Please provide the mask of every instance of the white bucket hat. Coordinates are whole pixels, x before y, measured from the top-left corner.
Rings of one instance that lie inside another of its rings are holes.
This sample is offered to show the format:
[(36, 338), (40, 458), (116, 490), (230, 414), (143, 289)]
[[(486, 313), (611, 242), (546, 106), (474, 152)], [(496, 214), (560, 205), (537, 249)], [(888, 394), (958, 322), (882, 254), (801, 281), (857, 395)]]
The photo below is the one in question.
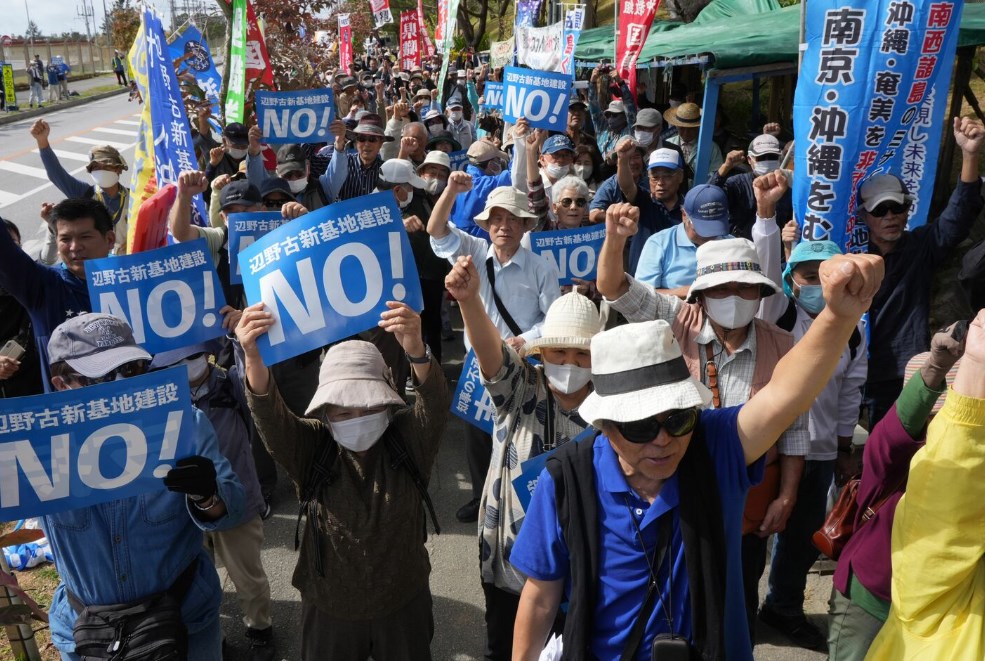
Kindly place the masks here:
[(560, 297), (553, 302), (546, 313), (542, 328), (542, 336), (530, 342), (526, 353), (531, 356), (538, 353), (544, 348), (565, 348), (590, 349), (592, 338), (602, 330), (602, 323), (597, 307), (588, 297), (576, 292), (571, 292)]
[(388, 187), (392, 187), (399, 184), (410, 184), (413, 188), (426, 189), (427, 183), (415, 173), (414, 165), (411, 161), (402, 159), (390, 159), (382, 164), (380, 170), (381, 188)]
[(432, 150), (427, 153), (424, 160), (416, 169), (417, 173), (420, 174), (423, 168), (428, 165), (437, 165), (445, 168), (451, 173), (451, 164), (449, 156), (446, 153), (439, 150)]
[(502, 186), (494, 189), (487, 197), (483, 211), (476, 215), (474, 219), (476, 224), (484, 230), (489, 231), (488, 221), (491, 210), (495, 207), (499, 207), (526, 221), (524, 231), (530, 231), (536, 224), (537, 216), (528, 210), (528, 199), (526, 195), (511, 186)]
[(712, 398), (711, 391), (691, 376), (671, 327), (665, 320), (627, 324), (599, 333), (591, 341), (593, 392), (589, 394), (578, 409), (583, 419), (597, 427), (605, 420), (621, 423), (645, 419), (667, 411), (708, 406)]
[(701, 245), (696, 252), (697, 265), (696, 270), (696, 278), (689, 289), (687, 302), (695, 302), (696, 294), (700, 291), (728, 283), (757, 284), (762, 286), (764, 296), (771, 295), (779, 291), (778, 285), (762, 273), (761, 266), (754, 245), (750, 240), (742, 238), (734, 238), (711, 241)]

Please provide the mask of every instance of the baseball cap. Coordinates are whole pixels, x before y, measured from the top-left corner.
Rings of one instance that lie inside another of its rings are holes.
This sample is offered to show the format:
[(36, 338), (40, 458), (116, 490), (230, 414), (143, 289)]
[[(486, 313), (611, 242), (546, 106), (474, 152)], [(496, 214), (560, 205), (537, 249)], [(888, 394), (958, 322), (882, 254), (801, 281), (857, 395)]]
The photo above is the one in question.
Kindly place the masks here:
[(286, 180), (280, 177), (270, 177), (264, 180), (259, 190), (262, 199), (275, 192), (280, 192), (286, 194), (292, 201), (296, 195), (291, 191), (290, 186)]
[(140, 360), (151, 360), (151, 355), (136, 344), (130, 326), (122, 319), (103, 313), (86, 313), (68, 319), (53, 330), (48, 343), (49, 364), (65, 362), (81, 375), (91, 378), (100, 377), (129, 362)]
[(428, 183), (415, 173), (414, 167), (411, 161), (402, 159), (391, 159), (384, 162), (381, 167), (378, 185), (379, 189), (387, 189), (399, 184), (409, 184), (414, 187), (420, 189), (425, 189)]
[(262, 197), (258, 189), (247, 180), (238, 180), (228, 184), (221, 190), (220, 197), (221, 210), (224, 210), (233, 205), (248, 205), (246, 206), (258, 205), (262, 203)]
[(575, 149), (575, 145), (567, 135), (559, 134), (547, 138), (541, 148), (541, 154), (553, 154), (562, 151), (569, 151), (574, 153)]
[(662, 116), (656, 109), (650, 108), (645, 108), (638, 112), (634, 128), (652, 128), (662, 126), (663, 122)]
[(648, 170), (653, 168), (662, 167), (670, 169), (683, 169), (683, 164), (680, 152), (667, 148), (660, 148), (652, 152), (649, 158), (648, 166)]
[(225, 137), (238, 144), (248, 142), (249, 138), (248, 133), (248, 129), (241, 123), (237, 122), (233, 122), (226, 125), (222, 132), (223, 137)]
[(702, 184), (694, 187), (688, 191), (683, 203), (683, 208), (692, 223), (697, 234), (705, 238), (719, 237), (728, 234), (728, 226), (729, 216), (727, 196), (722, 188), (712, 185)]
[(570, 97), (569, 102), (569, 110), (576, 108), (583, 109), (587, 109), (587, 105), (585, 101), (580, 98), (577, 94), (573, 92)]
[(625, 113), (624, 103), (620, 100), (612, 100), (604, 112), (604, 114), (621, 114)]
[(891, 201), (901, 205), (910, 199), (908, 192), (903, 183), (895, 175), (877, 175), (865, 180), (860, 189), (860, 194), (862, 201), (862, 206), (871, 213), (881, 202)]
[(758, 136), (750, 143), (748, 151), (751, 156), (758, 157), (767, 154), (774, 154), (778, 157), (781, 151), (781, 146), (778, 140), (775, 136), (767, 134), (763, 134)]
[(301, 145), (295, 144), (283, 144), (277, 151), (277, 162), (276, 171), (277, 175), (281, 176), (294, 171), (305, 171), (307, 158)]

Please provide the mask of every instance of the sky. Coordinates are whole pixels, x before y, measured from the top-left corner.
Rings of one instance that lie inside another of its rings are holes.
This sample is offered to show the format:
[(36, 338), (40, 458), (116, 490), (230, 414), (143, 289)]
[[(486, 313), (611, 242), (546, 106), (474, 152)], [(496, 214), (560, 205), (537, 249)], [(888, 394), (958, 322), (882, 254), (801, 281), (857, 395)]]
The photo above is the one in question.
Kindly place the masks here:
[[(0, 30), (0, 34), (22, 35), (26, 32), (28, 21), (28, 10), (31, 19), (36, 23), (43, 34), (59, 34), (66, 31), (70, 32), (76, 30), (85, 34), (85, 22), (81, 16), (83, 0), (27, 0), (27, 9), (24, 0), (9, 0), (9, 4), (4, 3), (11, 11), (4, 11), (4, 27)], [(94, 16), (95, 27), (90, 18), (90, 29), (95, 33), (103, 23), (103, 0), (85, 0), (90, 7)], [(166, 0), (157, 0), (155, 4), (165, 19), (165, 25), (170, 25), (170, 3)], [(106, 7), (111, 8), (112, 0), (105, 0)]]

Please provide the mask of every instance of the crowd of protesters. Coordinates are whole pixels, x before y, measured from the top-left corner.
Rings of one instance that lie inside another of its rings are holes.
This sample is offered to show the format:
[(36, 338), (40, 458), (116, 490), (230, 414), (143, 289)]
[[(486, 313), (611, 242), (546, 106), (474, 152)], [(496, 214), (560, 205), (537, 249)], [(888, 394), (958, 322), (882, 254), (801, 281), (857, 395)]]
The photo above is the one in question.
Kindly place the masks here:
[[(222, 595), (213, 562), (224, 564), (235, 586), (252, 659), (275, 659), (274, 633), (301, 636), (302, 659), (428, 660), (434, 628), (425, 531), (439, 526), (427, 487), (448, 420), (451, 392), (441, 361), (454, 342), (472, 350), (496, 411), (491, 435), (472, 427), (446, 440), (465, 454), (472, 489), (455, 516), (476, 528), (476, 581), (485, 598), (485, 659), (537, 659), (550, 635), (561, 635), (565, 659), (752, 659), (758, 622), (837, 659), (985, 658), (985, 495), (978, 471), (985, 462), (985, 312), (931, 336), (928, 330), (933, 274), (968, 236), (983, 207), (979, 163), (985, 129), (976, 119), (954, 118), (950, 133), (961, 155), (960, 179), (940, 216), (909, 232), (910, 192), (894, 174), (873, 175), (858, 186), (859, 217), (870, 229), (867, 254), (844, 255), (832, 241), (797, 242), (782, 128), (770, 123), (741, 150), (713, 144), (708, 172), (695, 172), (702, 108), (678, 95), (663, 109), (633, 92), (608, 66), (591, 70), (585, 95), (572, 94), (563, 133), (508, 124), (482, 104), (485, 84), (503, 75), (469, 54), (458, 57), (439, 81), (440, 54), (416, 70), (400, 71), (388, 49), (373, 41), (351, 70), (329, 75), (337, 107), (328, 143), (267, 146), (256, 122), (230, 122), (214, 134), (206, 106), (191, 120), (199, 170), (181, 172), (167, 224), (176, 243), (205, 238), (223, 283), (225, 339), (151, 356), (138, 346), (125, 322), (91, 311), (84, 262), (126, 252), (129, 192), (119, 179), (130, 164), (110, 145), (92, 148), (85, 181), (66, 171), (49, 144), (50, 127), (41, 119), (31, 129), (49, 178), (65, 199), (42, 207), (50, 238), (40, 255), (26, 255), (13, 222), (0, 235), (0, 344), (13, 339), (25, 352), (0, 358), (0, 388), (5, 398), (78, 388), (176, 365), (186, 365), (196, 414), (195, 454), (167, 473), (167, 497), (134, 497), (42, 517), (62, 581), (50, 607), (52, 639), (65, 660), (79, 660), (73, 630), (83, 608), (109, 605), (162, 607), (158, 594), (177, 598), (188, 660), (219, 660), (225, 652), (218, 618)], [(391, 190), (413, 250), (425, 306), (421, 314), (394, 300), (372, 331), (268, 367), (256, 344), (275, 322), (272, 312), (229, 282), (228, 217), (239, 212), (274, 210), (290, 222), (323, 206)], [(301, 547), (293, 582), (302, 597), (301, 623), (272, 621), (270, 585), (259, 556), (278, 470), (297, 487)], [(834, 573), (827, 632), (804, 615), (805, 585), (818, 554), (810, 538), (823, 524), (831, 495), (858, 473), (860, 521)], [(561, 288), (556, 266), (530, 249), (531, 232), (604, 225), (596, 280)], [(528, 460), (551, 452), (527, 506), (512, 487)], [(209, 223), (193, 223), (192, 199), (205, 195)], [(454, 171), (448, 154), (462, 151), (468, 164)], [(768, 593), (760, 604), (758, 583), (768, 570)], [(863, 448), (858, 442), (860, 421), (870, 434)], [(457, 307), (464, 333), (453, 332)]]

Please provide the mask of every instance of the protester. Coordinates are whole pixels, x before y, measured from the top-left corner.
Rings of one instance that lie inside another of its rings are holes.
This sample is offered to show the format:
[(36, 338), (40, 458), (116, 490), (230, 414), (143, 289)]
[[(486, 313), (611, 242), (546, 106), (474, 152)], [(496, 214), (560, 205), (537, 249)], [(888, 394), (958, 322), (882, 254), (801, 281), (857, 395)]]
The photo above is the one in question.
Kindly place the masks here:
[(428, 153), (423, 163), (417, 167), (416, 172), (425, 182), (425, 190), (432, 205), (442, 193), (447, 184), (451, 171), (451, 164), (448, 155), (439, 149)]
[(468, 149), (476, 139), (475, 130), (474, 126), (464, 118), (463, 109), (463, 104), (461, 98), (457, 96), (453, 96), (446, 104), (446, 111), (448, 119), (447, 129), (458, 143), (461, 149)]
[[(40, 365), (29, 313), (13, 295), (0, 286), (0, 398), (8, 398), (40, 394), (43, 390)], [(12, 221), (0, 218), (4, 227), (0, 231), (8, 234), (17, 247), (21, 247), (21, 235), (17, 227)]]
[[(846, 342), (882, 278), (881, 260), (873, 255), (841, 256), (821, 266), (828, 305), (805, 336), (777, 365), (768, 384), (741, 406), (706, 411), (713, 394), (692, 376), (669, 324), (660, 320), (618, 327), (592, 338), (592, 392), (578, 410), (582, 417), (603, 432), (593, 439), (567, 445), (550, 458), (540, 478), (510, 560), (528, 578), (521, 596), (514, 639), (514, 659), (537, 659), (565, 592), (569, 601), (563, 638), (565, 654), (578, 658), (649, 658), (658, 634), (674, 634), (679, 642), (664, 636), (658, 648), (670, 658), (753, 659), (745, 621), (739, 560), (741, 509), (746, 491), (762, 477), (762, 456), (797, 416), (807, 411), (836, 364)], [(607, 228), (624, 239), (637, 228), (627, 205), (608, 210)]]
[(88, 183), (74, 177), (66, 171), (49, 143), (50, 127), (44, 119), (37, 119), (32, 126), (31, 135), (35, 139), (46, 175), (59, 191), (68, 198), (92, 198), (102, 204), (109, 212), (116, 239), (113, 250), (117, 254), (125, 254), (128, 228), (129, 192), (119, 181), (121, 173), (128, 169), (128, 165), (117, 149), (109, 145), (94, 146), (89, 153), (89, 162), (85, 167), (93, 182)]
[(287, 182), (292, 196), (309, 211), (314, 211), (325, 206), (329, 203), (328, 198), (317, 177), (312, 175), (308, 157), (302, 145), (292, 144), (284, 144), (277, 149), (277, 160), (276, 175)]
[(345, 152), (346, 126), (341, 120), (336, 119), (328, 129), (335, 136), (333, 157), (320, 181), (330, 201), (342, 201), (370, 193), (376, 186), (383, 160), (380, 156), (380, 148), (384, 142), (392, 142), (393, 138), (385, 135), (382, 118), (378, 115), (368, 114), (361, 119), (352, 133), (356, 146), (356, 152)]
[(30, 88), (29, 108), (33, 108), (36, 102), (39, 109), (43, 107), (43, 85), (45, 74), (45, 68), (41, 60), (39, 55), (35, 55), (34, 60), (29, 63), (27, 68), (27, 72)]
[[(592, 223), (604, 223), (606, 209), (613, 204), (626, 201), (620, 186), (618, 172), (619, 165), (618, 158), (618, 147), (627, 143), (632, 144), (633, 150), (624, 155), (625, 159), (623, 165), (627, 167), (633, 179), (637, 181), (641, 188), (648, 189), (649, 181), (646, 172), (646, 165), (649, 159), (643, 157), (647, 150), (633, 140), (633, 138), (621, 138), (617, 146), (616, 159), (617, 172), (602, 181), (597, 187), (590, 206), (589, 216)], [(600, 177), (602, 172), (598, 172), (595, 176)]]
[[(608, 67), (598, 65), (592, 71), (589, 83), (589, 99), (588, 106), (591, 112), (591, 118), (594, 125), (597, 146), (603, 159), (609, 161), (621, 137), (632, 135), (632, 128), (636, 121), (637, 111), (636, 103), (627, 83)], [(617, 86), (621, 95), (619, 100), (614, 99), (609, 101), (603, 112), (601, 109), (607, 94), (602, 93), (611, 85)]]
[(48, 87), (48, 103), (56, 103), (59, 99), (59, 84), (58, 82), (59, 66), (54, 60), (50, 60), (46, 68), (46, 72)]
[(239, 171), (242, 162), (246, 162), (247, 178), (257, 187), (267, 176), (261, 154), (262, 148), (260, 140), (262, 135), (258, 126), (249, 127), (237, 122), (227, 124), (223, 129), (221, 144), (215, 142), (209, 133), (202, 135), (202, 147), (210, 155), (205, 171), (209, 183), (222, 174), (233, 175)]
[[(180, 602), (181, 624), (187, 629), (187, 661), (221, 661), (221, 629), (219, 615), (222, 591), (216, 571), (204, 550), (202, 532), (229, 529), (240, 523), (244, 507), (244, 489), (219, 449), (215, 432), (204, 413), (193, 408), (193, 442), (195, 455), (178, 460), (163, 479), (168, 491), (133, 496), (41, 517), (41, 524), (58, 562), (60, 584), (55, 591), (49, 613), (52, 641), (65, 661), (82, 661), (74, 651), (73, 627), (84, 606), (100, 606), (123, 610), (146, 604), (153, 611), (162, 606), (156, 598), (166, 591)], [(50, 362), (51, 385), (60, 392), (143, 374), (152, 357), (135, 343), (130, 327), (124, 321), (107, 314), (84, 313), (67, 320), (52, 331), (44, 357)]]
[(277, 383), (261, 359), (255, 342), (275, 321), (262, 303), (246, 308), (236, 330), (245, 355), (247, 398), (263, 441), (296, 484), (307, 522), (293, 584), (301, 593), (302, 660), (326, 659), (429, 660), (434, 627), (429, 582), (430, 565), (425, 544), (425, 504), (434, 516), (427, 487), (450, 406), (450, 395), (440, 367), (422, 342), (419, 317), (403, 303), (390, 302), (379, 323), (384, 330), (393, 333), (411, 361), (417, 396), (413, 408), (406, 407), (395, 389), (377, 349), (367, 342), (349, 341), (334, 345), (326, 354), (318, 379), (318, 388), (302, 418), (291, 412), (280, 397)]
[(593, 163), (598, 163), (600, 170), (602, 159), (594, 136), (585, 131), (589, 121), (587, 113), (588, 105), (578, 96), (572, 93), (569, 103), (566, 130), (566, 134), (575, 146), (577, 153), (583, 146)]
[(667, 143), (678, 146), (681, 150), (686, 164), (694, 174), (696, 180), (700, 180), (716, 172), (722, 165), (724, 160), (718, 145), (712, 142), (707, 174), (696, 171), (699, 131), (701, 124), (701, 109), (697, 104), (688, 102), (668, 109), (664, 114), (664, 118), (667, 123), (677, 128), (677, 134), (667, 139)]
[[(772, 135), (765, 133), (755, 138), (749, 145), (748, 155), (741, 151), (731, 151), (721, 166), (709, 179), (708, 183), (723, 188), (727, 196), (731, 226), (730, 231), (735, 237), (750, 238), (755, 219), (756, 202), (753, 190), (753, 179), (778, 169), (781, 149), (779, 141)], [(776, 219), (778, 226), (783, 227), (792, 219), (792, 194), (788, 191), (778, 204)], [(747, 162), (752, 171), (727, 176), (733, 167), (740, 162)]]

